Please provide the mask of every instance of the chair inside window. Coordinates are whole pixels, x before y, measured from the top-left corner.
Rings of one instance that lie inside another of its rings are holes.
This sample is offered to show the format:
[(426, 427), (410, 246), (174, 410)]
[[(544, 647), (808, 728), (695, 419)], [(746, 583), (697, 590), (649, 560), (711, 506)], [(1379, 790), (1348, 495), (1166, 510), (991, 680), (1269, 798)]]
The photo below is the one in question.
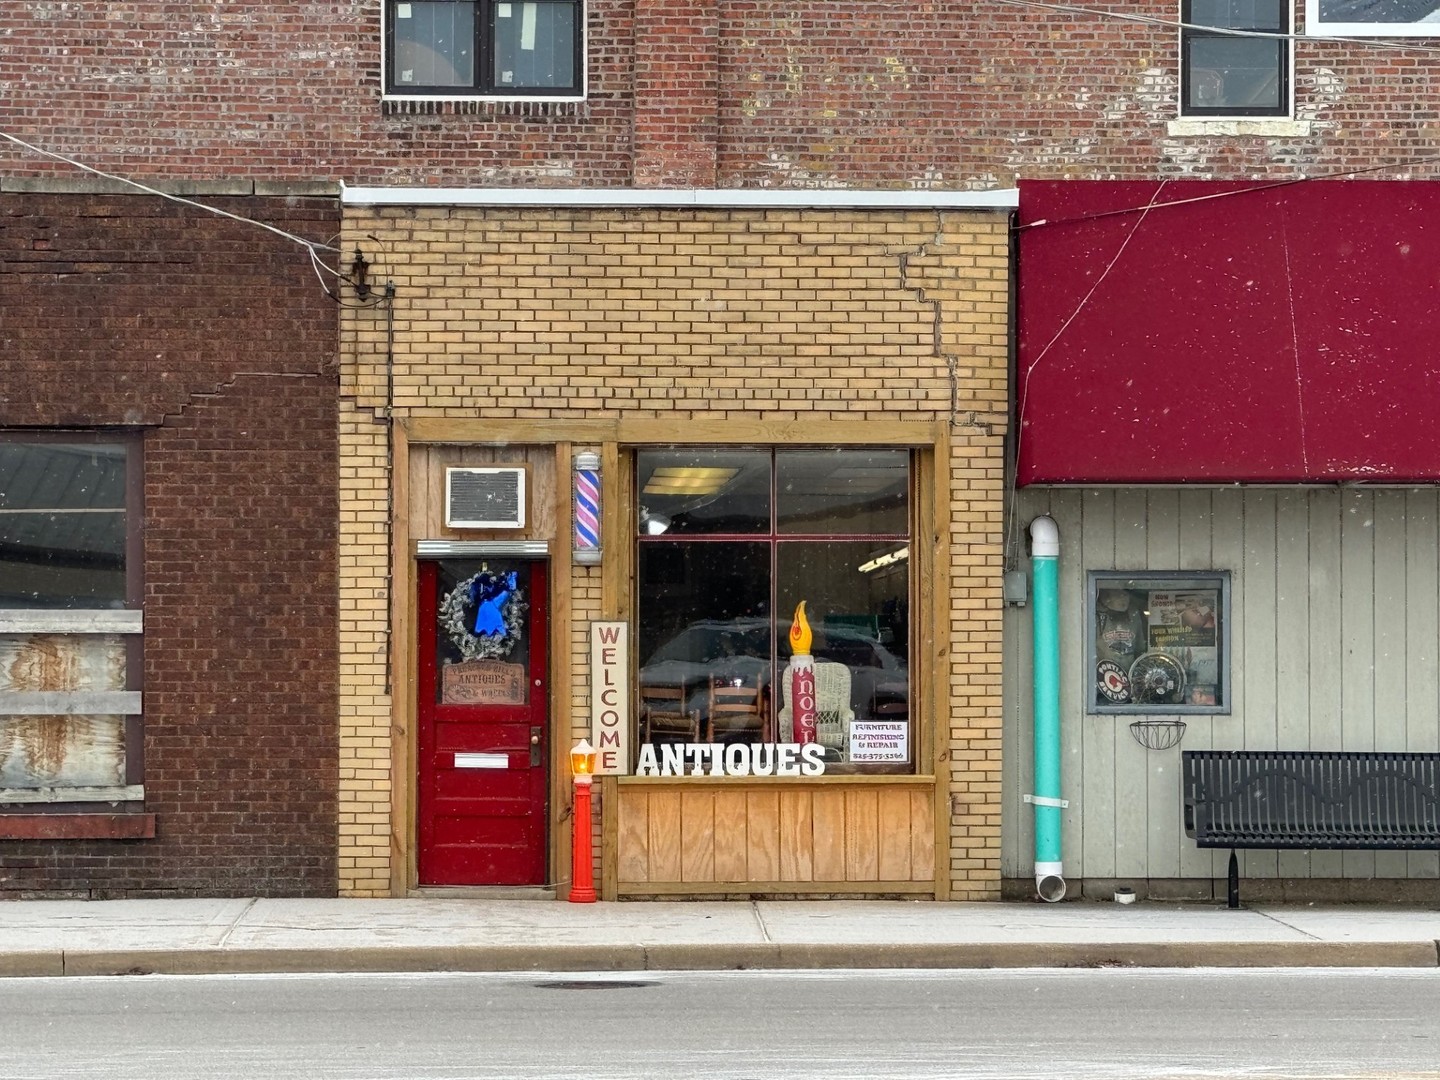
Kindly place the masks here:
[[(848, 751), (849, 724), (855, 718), (851, 702), (851, 673), (848, 666), (834, 661), (816, 660), (814, 664), (816, 693), (817, 742), (837, 752), (843, 760)], [(794, 741), (793, 719), (789, 703), (785, 700), (788, 693), (788, 675), (782, 674), (781, 683), (782, 707), (779, 712), (778, 741)]]
[(681, 687), (648, 686), (641, 689), (640, 725), (642, 742), (665, 741), (698, 742), (699, 726), (698, 714), (685, 708), (686, 691)]
[(753, 742), (766, 741), (766, 695), (758, 685), (735, 685), (732, 680), (712, 676), (709, 681), (707, 728), (707, 740), (711, 742)]

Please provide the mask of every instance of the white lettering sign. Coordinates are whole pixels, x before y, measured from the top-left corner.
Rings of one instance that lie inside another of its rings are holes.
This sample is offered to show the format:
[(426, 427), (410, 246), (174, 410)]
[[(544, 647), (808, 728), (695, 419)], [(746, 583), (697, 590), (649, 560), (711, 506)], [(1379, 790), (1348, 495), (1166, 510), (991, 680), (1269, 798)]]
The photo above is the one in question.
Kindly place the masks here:
[(669, 743), (658, 747), (647, 743), (640, 747), (635, 774), (643, 776), (819, 776), (825, 772), (824, 749), (818, 744), (778, 743), (729, 744), (713, 743)]
[(849, 752), (851, 762), (908, 762), (908, 723), (901, 721), (852, 721), (850, 725)]
[(596, 749), (595, 774), (600, 775), (615, 775), (628, 773), (629, 701), (628, 625), (623, 622), (591, 622), (591, 741)]

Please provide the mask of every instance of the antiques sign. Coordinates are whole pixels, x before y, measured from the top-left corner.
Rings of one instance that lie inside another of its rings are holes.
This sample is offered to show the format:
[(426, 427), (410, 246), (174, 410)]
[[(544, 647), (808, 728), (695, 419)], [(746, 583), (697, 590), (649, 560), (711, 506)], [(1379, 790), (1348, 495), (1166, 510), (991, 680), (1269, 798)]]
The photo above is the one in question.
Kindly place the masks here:
[(646, 743), (639, 748), (636, 774), (642, 776), (819, 776), (825, 774), (824, 747), (818, 744), (776, 743), (738, 744), (704, 743), (665, 744), (659, 747)]
[(442, 669), (442, 703), (452, 705), (481, 705), (524, 704), (526, 700), (526, 669), (524, 665), (505, 663), (493, 660), (477, 660), (448, 665)]

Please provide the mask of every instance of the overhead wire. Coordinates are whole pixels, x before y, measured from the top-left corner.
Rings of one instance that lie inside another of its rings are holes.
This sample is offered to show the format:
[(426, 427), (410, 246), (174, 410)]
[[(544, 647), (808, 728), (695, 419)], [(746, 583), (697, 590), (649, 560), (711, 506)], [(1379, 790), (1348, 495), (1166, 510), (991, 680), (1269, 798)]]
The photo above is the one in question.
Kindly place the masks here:
[(101, 170), (63, 154), (43, 148), (4, 131), (0, 131), (0, 137), (27, 150), (111, 181), (123, 184), (162, 198), (240, 222), (256, 226), (310, 249), (312, 256), (320, 249), (335, 251), (339, 250), (309, 240), (269, 224), (161, 190), (133, 179)]
[(312, 241), (265, 222), (174, 194), (133, 179), (94, 167), (72, 157), (44, 148), (5, 131), (0, 131), (0, 138), (31, 152), (113, 182), (131, 187), (145, 193), (241, 223), (257, 227), (304, 247), (307, 251), (312, 268), (323, 291), (334, 301), (344, 307), (361, 308), (374, 308), (386, 303), (392, 293), (388, 287), (377, 289), (372, 299), (354, 303), (345, 300), (328, 286), (323, 275), (328, 273), (339, 281), (355, 284), (349, 276), (325, 262), (320, 253), (344, 254), (342, 250), (329, 244)]

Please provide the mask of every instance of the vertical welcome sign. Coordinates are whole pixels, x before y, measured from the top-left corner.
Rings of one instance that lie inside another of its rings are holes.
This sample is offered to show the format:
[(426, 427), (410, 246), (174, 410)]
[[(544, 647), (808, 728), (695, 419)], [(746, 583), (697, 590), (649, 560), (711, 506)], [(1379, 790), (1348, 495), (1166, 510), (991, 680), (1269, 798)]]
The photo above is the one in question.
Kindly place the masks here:
[(597, 750), (594, 773), (602, 775), (626, 774), (629, 770), (628, 725), (628, 625), (623, 622), (591, 622), (591, 741)]

